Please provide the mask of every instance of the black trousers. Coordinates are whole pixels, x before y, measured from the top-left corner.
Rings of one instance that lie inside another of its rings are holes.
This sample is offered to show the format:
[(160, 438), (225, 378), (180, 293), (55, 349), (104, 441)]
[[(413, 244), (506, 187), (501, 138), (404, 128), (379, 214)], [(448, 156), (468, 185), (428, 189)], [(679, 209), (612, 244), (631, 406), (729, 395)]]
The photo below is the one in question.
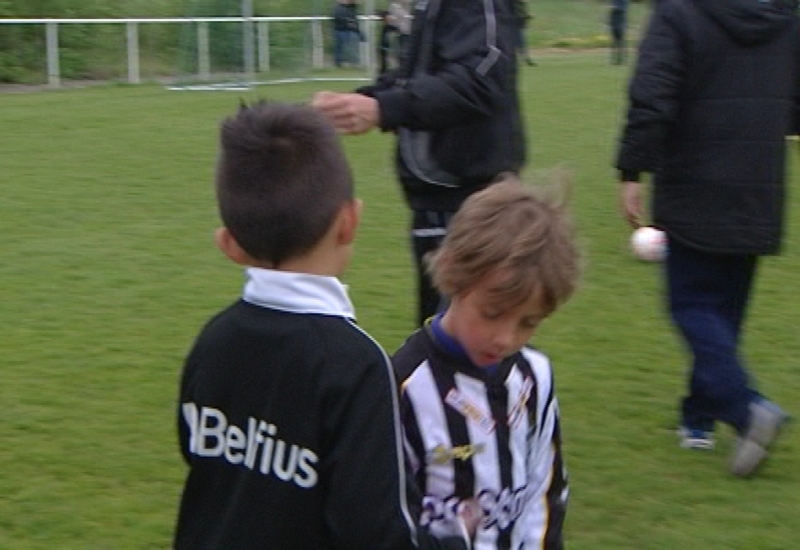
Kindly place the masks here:
[(416, 273), (418, 295), (417, 300), (417, 326), (422, 326), (427, 318), (432, 316), (445, 307), (445, 301), (434, 287), (427, 271), (426, 257), (432, 252), (438, 248), (446, 234), (447, 226), (455, 212), (443, 211), (421, 210), (423, 211), (413, 211), (411, 233), (411, 237)]

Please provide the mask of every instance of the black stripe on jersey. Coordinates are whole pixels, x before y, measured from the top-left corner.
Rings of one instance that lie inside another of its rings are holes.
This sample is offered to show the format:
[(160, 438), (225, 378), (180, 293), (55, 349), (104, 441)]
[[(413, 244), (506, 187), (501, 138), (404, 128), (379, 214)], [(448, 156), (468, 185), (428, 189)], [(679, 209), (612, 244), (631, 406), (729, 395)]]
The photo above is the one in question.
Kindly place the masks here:
[(551, 484), (546, 495), (549, 511), (544, 541), (546, 550), (562, 550), (564, 546), (563, 539), (563, 528), (566, 512), (566, 502), (563, 497), (567, 482), (561, 449), (560, 422), (556, 419), (553, 435), (553, 444), (556, 450), (553, 465), (553, 474)]
[[(495, 425), (495, 431), (501, 487), (513, 487), (512, 467), (513, 461), (510, 446), (510, 431), (508, 423), (508, 392), (503, 378), (498, 377), (486, 380), (486, 387), (487, 395)], [(497, 549), (510, 549), (513, 522), (508, 528), (498, 532), (496, 543)]]
[[(534, 386), (531, 390), (527, 405), (526, 406), (528, 413), (528, 435), (529, 439), (534, 436), (538, 428), (537, 423), (538, 397), (538, 381), (529, 362), (525, 359), (521, 353), (516, 354), (516, 363), (517, 367), (525, 378), (529, 378), (533, 382)], [(548, 401), (552, 400), (553, 395), (551, 387), (551, 392)], [(544, 424), (544, 417), (541, 422)]]
[[(455, 487), (454, 494), (463, 498), (464, 496), (471, 497), (475, 491), (475, 479), (472, 458), (468, 456), (462, 460), (453, 460)], [(467, 426), (467, 420), (463, 415), (451, 407), (446, 405), (444, 408), (447, 427), (451, 440), (452, 448), (467, 446), (471, 444)], [(456, 388), (455, 378), (452, 371), (438, 368), (431, 369), (442, 403), (446, 403), (446, 397), (450, 390)]]
[(406, 450), (406, 452), (413, 452), (414, 456), (409, 458), (415, 461), (418, 466), (418, 471), (414, 477), (414, 481), (421, 491), (425, 486), (425, 481), (427, 477), (427, 463), (424, 445), (422, 439), (416, 419), (416, 414), (412, 401), (404, 394), (401, 400), (401, 417), (404, 427), (406, 437), (411, 448)]

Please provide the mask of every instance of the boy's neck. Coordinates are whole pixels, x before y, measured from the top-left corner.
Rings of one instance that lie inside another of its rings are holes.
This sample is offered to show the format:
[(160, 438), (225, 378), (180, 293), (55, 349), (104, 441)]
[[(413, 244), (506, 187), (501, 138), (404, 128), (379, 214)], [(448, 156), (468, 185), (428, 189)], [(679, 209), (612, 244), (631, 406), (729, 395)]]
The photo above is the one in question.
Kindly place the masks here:
[(308, 253), (288, 259), (277, 266), (268, 262), (257, 262), (253, 267), (278, 271), (301, 273), (324, 276), (339, 277), (343, 274), (349, 262), (351, 254), (350, 246), (334, 245), (323, 240)]

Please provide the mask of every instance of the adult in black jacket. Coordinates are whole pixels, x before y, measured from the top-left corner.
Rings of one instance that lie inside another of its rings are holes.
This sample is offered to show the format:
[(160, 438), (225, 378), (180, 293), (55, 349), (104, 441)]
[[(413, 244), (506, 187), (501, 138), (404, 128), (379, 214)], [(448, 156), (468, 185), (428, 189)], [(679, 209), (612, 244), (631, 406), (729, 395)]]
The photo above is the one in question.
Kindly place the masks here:
[(693, 355), (688, 395), (682, 400), (681, 425), (682, 446), (694, 448), (712, 448), (715, 420), (729, 424), (740, 434), (730, 466), (733, 473), (744, 477), (757, 471), (787, 416), (778, 406), (761, 396), (747, 373), (739, 352), (740, 335), (759, 256), (779, 253), (784, 220), (786, 135), (800, 131), (800, 34), (796, 0), (661, 0), (656, 5), (640, 48), (637, 66), (629, 87), (629, 108), (616, 162), (621, 175), (621, 207), (630, 224), (638, 226), (642, 219), (640, 172), (653, 173), (652, 222), (667, 232), (669, 251), (665, 266), (670, 313)]
[(359, 89), (358, 93), (342, 94), (323, 92), (316, 95), (313, 104), (328, 116), (340, 131), (351, 134), (363, 133), (376, 126), (385, 131), (398, 131), (397, 171), (407, 202), (413, 213), (411, 233), (418, 273), (419, 307), (417, 321), (420, 325), (437, 310), (440, 300), (425, 270), (423, 257), (438, 246), (446, 231), (447, 222), (466, 197), (489, 184), (502, 172), (518, 172), (525, 162), (525, 143), (518, 99), (516, 52), (517, 21), (512, 0), (430, 0), (416, 3), (407, 59), (395, 74), (385, 75), (373, 85)]

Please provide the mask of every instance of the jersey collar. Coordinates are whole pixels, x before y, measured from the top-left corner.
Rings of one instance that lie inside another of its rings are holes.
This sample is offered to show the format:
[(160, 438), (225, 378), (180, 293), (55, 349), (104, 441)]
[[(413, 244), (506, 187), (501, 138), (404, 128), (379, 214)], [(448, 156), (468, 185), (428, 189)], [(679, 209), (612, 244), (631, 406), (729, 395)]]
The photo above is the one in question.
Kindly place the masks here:
[(347, 294), (347, 287), (335, 277), (253, 268), (246, 268), (245, 273), (247, 278), (243, 292), (243, 300), (254, 305), (295, 313), (332, 315), (355, 319), (354, 307)]

